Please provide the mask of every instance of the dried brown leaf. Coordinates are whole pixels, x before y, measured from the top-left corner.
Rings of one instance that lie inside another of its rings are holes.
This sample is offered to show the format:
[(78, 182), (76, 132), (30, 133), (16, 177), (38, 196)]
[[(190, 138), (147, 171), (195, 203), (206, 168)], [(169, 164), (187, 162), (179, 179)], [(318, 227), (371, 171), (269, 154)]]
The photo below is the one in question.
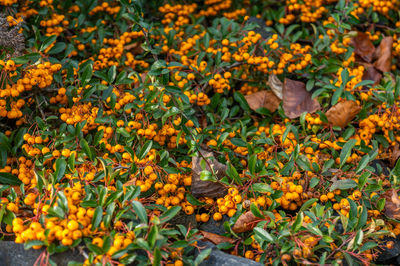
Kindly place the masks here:
[[(201, 162), (203, 158), (199, 155), (200, 156), (194, 156), (192, 160), (192, 178), (191, 191), (193, 196), (198, 197), (208, 197), (215, 198), (225, 196), (227, 188), (222, 183), (209, 181), (204, 181), (200, 179), (200, 175), (203, 169), (201, 167)], [(206, 166), (206, 170), (211, 171), (210, 166), (211, 166), (218, 179), (220, 179), (225, 176), (226, 171), (227, 167), (223, 164), (218, 162), (214, 157), (213, 153), (202, 150), (200, 150), (201, 153), (207, 161)]]
[(393, 37), (389, 36), (384, 38), (383, 38), (379, 46), (376, 50), (376, 56), (377, 60), (374, 62), (374, 66), (378, 69), (383, 72), (387, 72), (391, 71), (392, 49), (393, 41)]
[(365, 69), (363, 75), (362, 80), (370, 80), (374, 81), (373, 87), (380, 83), (381, 77), (382, 79), (382, 74), (371, 64), (363, 64)]
[(209, 232), (201, 230), (200, 231), (200, 232), (206, 240), (207, 240), (215, 244), (216, 245), (227, 242), (232, 244), (236, 241), (234, 239), (227, 237), (216, 234)]
[(393, 167), (394, 167), (396, 163), (400, 156), (400, 152), (399, 143), (396, 143), (393, 149), (393, 151), (389, 159), (390, 163), (390, 166)]
[(372, 60), (375, 51), (375, 47), (374, 46), (370, 39), (368, 34), (362, 32), (358, 32), (357, 36), (352, 39), (352, 45), (354, 46), (355, 50), (354, 49), (355, 54), (362, 58), (365, 61), (370, 63)]
[(283, 89), (283, 108), (287, 116), (292, 119), (299, 117), (303, 112), (313, 113), (319, 109), (320, 105), (317, 99), (311, 99), (311, 93), (306, 90), (306, 85), (302, 82), (293, 80), (286, 78), (284, 82)]
[(132, 52), (134, 55), (141, 54), (144, 52), (143, 48), (141, 47), (141, 43), (137, 42), (124, 46), (124, 50), (126, 50)]
[(241, 215), (237, 220), (232, 228), (232, 230), (236, 233), (240, 233), (252, 230), (257, 224), (257, 221), (261, 219), (259, 218), (257, 218), (251, 211), (247, 211), (247, 212)]
[(339, 126), (343, 128), (351, 122), (357, 114), (361, 111), (361, 107), (354, 101), (350, 101), (346, 101), (340, 102), (333, 106), (326, 112), (326, 116), (330, 124), (334, 126)]
[(246, 95), (245, 98), (247, 102), (252, 110), (256, 110), (259, 108), (265, 108), (272, 112), (276, 111), (279, 106), (281, 100), (271, 91), (261, 91), (248, 95)]
[(267, 85), (268, 83), (268, 85), (272, 90), (276, 96), (280, 99), (282, 99), (282, 96), (283, 84), (275, 74), (271, 74), (268, 79)]
[(385, 215), (390, 218), (393, 219), (400, 220), (400, 200), (398, 197), (397, 191), (394, 189), (393, 189), (386, 191), (386, 193), (384, 195), (385, 200), (386, 198), (385, 207)]

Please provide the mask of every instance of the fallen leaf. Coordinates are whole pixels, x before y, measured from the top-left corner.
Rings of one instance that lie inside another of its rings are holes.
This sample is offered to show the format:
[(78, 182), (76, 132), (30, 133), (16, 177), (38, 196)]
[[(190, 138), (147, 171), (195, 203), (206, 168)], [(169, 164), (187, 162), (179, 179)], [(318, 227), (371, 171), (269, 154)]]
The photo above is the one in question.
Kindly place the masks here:
[(362, 32), (358, 32), (357, 36), (353, 38), (351, 42), (355, 49), (354, 51), (356, 55), (360, 56), (363, 60), (370, 63), (372, 60), (375, 50), (375, 48), (373, 44), (369, 38), (368, 34)]
[(361, 110), (361, 108), (355, 101), (351, 101), (347, 100), (346, 101), (340, 102), (331, 107), (326, 113), (326, 116), (330, 124), (334, 126), (339, 126), (343, 128), (348, 125)]
[(383, 72), (387, 72), (391, 71), (391, 67), (392, 63), (391, 64), (392, 57), (392, 53), (393, 37), (389, 36), (384, 38), (383, 38), (379, 46), (376, 50), (375, 55), (377, 59), (374, 63), (374, 66), (378, 69)]
[(256, 110), (259, 108), (265, 108), (272, 112), (276, 111), (278, 108), (281, 100), (271, 91), (261, 91), (248, 95), (246, 95), (245, 98), (247, 102), (252, 110)]
[(388, 190), (384, 195), (385, 200), (386, 198), (385, 207), (385, 215), (390, 218), (393, 219), (400, 220), (400, 200), (398, 197), (397, 191), (394, 189), (390, 190)]
[(252, 230), (257, 224), (257, 220), (258, 221), (261, 219), (257, 217), (250, 211), (247, 211), (247, 212), (241, 215), (237, 220), (232, 228), (232, 230), (236, 233), (240, 233)]
[(283, 84), (280, 80), (275, 74), (271, 74), (268, 79), (267, 85), (268, 83), (268, 85), (272, 90), (276, 96), (280, 99), (282, 99), (282, 96)]
[(306, 85), (302, 82), (293, 80), (285, 78), (283, 89), (283, 108), (287, 116), (292, 119), (299, 117), (304, 112), (313, 113), (321, 107), (317, 99), (311, 99), (311, 93), (306, 90)]
[(123, 184), (124, 187), (131, 186), (135, 186), (136, 184), (137, 179), (135, 178), (133, 178), (127, 181), (127, 182)]
[(201, 230), (200, 231), (200, 232), (206, 240), (207, 240), (215, 244), (216, 245), (227, 242), (232, 244), (236, 241), (234, 239), (227, 237), (216, 234), (209, 232)]
[(396, 163), (400, 156), (400, 152), (399, 143), (396, 143), (393, 149), (392, 155), (391, 155), (389, 159), (390, 163), (390, 166), (393, 167), (394, 167)]
[(370, 80), (374, 81), (373, 87), (380, 83), (381, 77), (382, 79), (382, 74), (371, 64), (363, 64), (365, 69), (363, 75), (362, 80)]
[(129, 50), (134, 54), (136, 55), (139, 54), (140, 54), (144, 52), (143, 48), (141, 47), (141, 43), (137, 42), (124, 46), (124, 50), (130, 51)]
[[(199, 155), (192, 158), (192, 178), (191, 191), (193, 196), (198, 197), (208, 197), (215, 198), (225, 196), (227, 188), (222, 183), (209, 181), (204, 181), (200, 179), (200, 175), (203, 170), (201, 167), (201, 162), (203, 158)], [(225, 176), (227, 167), (223, 164), (218, 162), (214, 157), (213, 153), (202, 150), (199, 150), (208, 163), (206, 163), (206, 170), (211, 171), (210, 166), (211, 166), (218, 179), (220, 179)]]

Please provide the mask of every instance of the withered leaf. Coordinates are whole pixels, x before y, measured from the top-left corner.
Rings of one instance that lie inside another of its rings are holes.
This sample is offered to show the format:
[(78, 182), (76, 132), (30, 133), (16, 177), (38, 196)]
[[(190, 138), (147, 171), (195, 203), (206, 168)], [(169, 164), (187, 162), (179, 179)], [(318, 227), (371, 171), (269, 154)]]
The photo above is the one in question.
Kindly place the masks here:
[(363, 64), (365, 68), (363, 75), (362, 80), (370, 80), (374, 81), (373, 87), (380, 83), (381, 77), (382, 79), (382, 74), (371, 64)]
[(387, 37), (383, 38), (379, 46), (376, 50), (376, 56), (377, 60), (374, 62), (374, 66), (378, 69), (383, 72), (389, 72), (391, 69), (392, 51), (393, 39), (392, 35)]
[(287, 116), (292, 119), (299, 117), (303, 112), (307, 112), (312, 113), (316, 111), (321, 107), (317, 99), (311, 99), (311, 93), (306, 90), (306, 85), (302, 82), (289, 79), (285, 78), (283, 89), (283, 108)]
[(267, 83), (268, 85), (272, 90), (276, 96), (280, 99), (282, 99), (282, 96), (283, 84), (275, 74), (271, 74), (268, 78), (268, 82)]
[(370, 63), (372, 60), (375, 51), (375, 47), (374, 46), (370, 39), (368, 34), (362, 32), (358, 32), (357, 36), (352, 39), (352, 45), (354, 46), (355, 50), (354, 49), (355, 54), (362, 58), (365, 61)]
[(209, 232), (201, 230), (200, 231), (200, 232), (206, 240), (207, 240), (215, 244), (216, 245), (223, 243), (229, 243), (233, 244), (235, 241), (234, 239), (227, 237), (216, 234)]
[(235, 233), (240, 233), (252, 230), (257, 224), (257, 221), (261, 220), (255, 216), (254, 215), (251, 211), (247, 211), (247, 212), (241, 215), (235, 223), (232, 229)]
[(385, 207), (385, 215), (390, 218), (393, 219), (400, 220), (400, 200), (398, 197), (397, 191), (394, 189), (390, 190), (388, 190), (384, 195), (385, 200), (386, 198)]
[(272, 112), (276, 111), (278, 108), (281, 100), (271, 91), (261, 91), (248, 95), (246, 95), (245, 98), (247, 102), (252, 110), (256, 110), (259, 108), (265, 108)]
[(339, 126), (343, 128), (351, 122), (357, 114), (361, 111), (361, 107), (354, 101), (345, 100), (347, 101), (340, 102), (333, 106), (326, 112), (326, 116), (330, 124), (334, 126)]
[(391, 155), (389, 159), (390, 163), (390, 166), (393, 167), (394, 167), (396, 163), (400, 156), (400, 152), (399, 143), (396, 143), (393, 149), (392, 155)]
[[(227, 188), (221, 183), (209, 181), (204, 181), (200, 179), (200, 175), (203, 169), (201, 167), (201, 162), (203, 158), (199, 155), (192, 158), (192, 178), (191, 191), (193, 196), (198, 197), (209, 197), (213, 198), (225, 196)], [(218, 162), (214, 157), (213, 153), (202, 150), (200, 150), (201, 153), (208, 162), (206, 165), (206, 170), (211, 171), (209, 165), (211, 166), (218, 179), (220, 179), (225, 176), (227, 167), (223, 164)]]
[(144, 52), (143, 48), (141, 47), (141, 43), (137, 42), (131, 44), (129, 44), (125, 46), (124, 45), (124, 50), (130, 51), (129, 50), (135, 55), (140, 54)]

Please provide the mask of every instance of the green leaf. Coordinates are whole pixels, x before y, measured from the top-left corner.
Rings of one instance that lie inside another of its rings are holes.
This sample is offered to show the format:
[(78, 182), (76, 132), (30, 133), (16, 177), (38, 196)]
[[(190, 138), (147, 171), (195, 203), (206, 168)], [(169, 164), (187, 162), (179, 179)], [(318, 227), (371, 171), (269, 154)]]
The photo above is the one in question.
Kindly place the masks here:
[(52, 44), (57, 38), (57, 36), (56, 35), (52, 35), (52, 36), (45, 37), (47, 38), (43, 41), (39, 50), (42, 52)]
[(81, 81), (80, 79), (82, 85), (81, 85), (82, 87), (86, 85), (91, 79), (93, 74), (93, 65), (90, 63), (89, 62), (83, 69), (81, 77)]
[(310, 185), (309, 183), (310, 188), (314, 188), (315, 186), (319, 184), (320, 180), (319, 178), (315, 177), (313, 177), (310, 181)]
[(147, 240), (149, 244), (150, 248), (153, 248), (155, 244), (157, 238), (158, 232), (158, 227), (155, 225), (154, 224), (151, 228), (149, 233), (148, 236)]
[(264, 216), (258, 208), (254, 203), (251, 203), (250, 208), (251, 211), (254, 215), (255, 216), (259, 218), (263, 218), (261, 219), (265, 218)]
[(255, 168), (257, 161), (257, 156), (258, 155), (254, 154), (248, 159), (248, 168), (251, 174), (254, 174), (255, 172)]
[(345, 164), (347, 159), (348, 159), (351, 154), (352, 150), (355, 145), (357, 141), (356, 139), (352, 139), (345, 143), (341, 151), (340, 156), (340, 168)]
[(302, 225), (304, 217), (304, 213), (303, 212), (299, 212), (297, 215), (296, 219), (292, 226), (292, 231), (294, 232), (298, 232), (300, 229)]
[(181, 206), (173, 206), (165, 212), (159, 217), (161, 222), (165, 223), (166, 222), (170, 220), (174, 217), (175, 217), (177, 213), (181, 210)]
[(93, 155), (87, 141), (83, 138), (81, 138), (80, 143), (80, 147), (81, 145), (82, 149), (89, 158), (91, 160), (93, 160)]
[(300, 212), (305, 210), (319, 200), (317, 198), (313, 198), (305, 202), (302, 206), (299, 211)]
[(113, 83), (116, 77), (116, 66), (114, 65), (112, 65), (109, 70), (107, 75), (108, 77), (108, 81), (109, 83)]
[(254, 230), (255, 234), (261, 238), (261, 239), (270, 243), (274, 242), (275, 241), (274, 237), (270, 234), (264, 229), (259, 227), (256, 227), (252, 230)]
[(21, 184), (22, 183), (21, 180), (18, 179), (18, 177), (6, 172), (0, 172), (0, 184), (5, 185), (16, 185), (16, 186)]
[(338, 180), (334, 182), (330, 188), (330, 191), (333, 191), (337, 189), (343, 190), (347, 190), (348, 189), (357, 187), (358, 185), (354, 180), (350, 179), (346, 179), (342, 180)]
[(141, 149), (138, 155), (138, 159), (141, 160), (147, 155), (151, 148), (153, 143), (150, 139), (149, 141), (147, 141)]
[(367, 153), (365, 156), (363, 156), (358, 165), (356, 171), (356, 173), (360, 173), (361, 171), (365, 169), (365, 168), (368, 164), (370, 161), (370, 157)]
[(29, 241), (24, 244), (24, 249), (27, 250), (33, 247), (34, 246), (39, 246), (44, 245), (44, 242), (39, 240), (32, 240), (34, 241)]
[(197, 266), (204, 260), (209, 256), (212, 250), (211, 248), (208, 248), (206, 249), (201, 252), (200, 253), (196, 258), (194, 262), (194, 265)]
[(242, 109), (247, 112), (250, 112), (250, 108), (246, 100), (242, 94), (240, 92), (236, 91), (234, 93), (234, 98), (239, 104)]
[(103, 214), (103, 210), (101, 206), (97, 206), (99, 207), (96, 207), (92, 220), (92, 230), (96, 229), (100, 224), (102, 220)]
[(228, 177), (229, 177), (233, 180), (238, 184), (242, 185), (242, 182), (238, 173), (234, 166), (230, 163), (229, 163), (227, 167), (226, 173)]
[(56, 161), (56, 168), (55, 175), (57, 184), (64, 176), (66, 169), (67, 164), (65, 160), (62, 158), (58, 158)]
[(265, 183), (256, 183), (252, 185), (252, 190), (256, 192), (265, 193), (269, 192), (272, 193), (275, 191), (270, 187), (271, 186)]
[(201, 206), (207, 204), (205, 203), (200, 201), (195, 198), (191, 193), (187, 193), (186, 196), (187, 201), (191, 204), (195, 206)]
[(137, 215), (141, 222), (147, 224), (148, 222), (148, 218), (147, 213), (145, 209), (141, 203), (137, 201), (133, 201), (132, 203), (132, 207), (134, 210), (136, 215)]
[(42, 56), (38, 53), (31, 53), (18, 57), (17, 57), (12, 60), (16, 63), (14, 64), (24, 64), (29, 62), (30, 61), (34, 63), (38, 61), (41, 57)]

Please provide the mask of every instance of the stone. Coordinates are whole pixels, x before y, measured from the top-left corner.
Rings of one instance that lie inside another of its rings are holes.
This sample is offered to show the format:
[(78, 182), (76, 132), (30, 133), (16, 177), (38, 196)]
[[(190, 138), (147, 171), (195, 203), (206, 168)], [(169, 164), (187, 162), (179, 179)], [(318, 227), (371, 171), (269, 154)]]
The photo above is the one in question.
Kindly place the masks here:
[[(213, 244), (209, 242), (207, 242), (199, 241), (198, 244), (202, 249), (203, 250), (207, 248), (212, 248), (212, 250), (209, 256), (204, 261), (200, 263), (200, 266), (259, 266), (263, 265), (259, 263), (245, 258), (232, 255), (226, 253), (220, 250)], [(197, 254), (195, 255), (198, 255), (198, 251)]]
[(229, 220), (229, 217), (225, 215), (224, 215), (222, 220), (220, 221), (215, 221), (214, 219), (210, 218), (206, 223), (202, 223), (199, 227), (199, 229), (205, 231), (216, 234), (221, 235), (225, 233), (226, 233), (224, 226), (223, 227), (224, 222)]
[[(38, 258), (43, 253), (44, 249), (34, 250), (36, 249), (31, 249), (25, 250), (23, 244), (18, 244), (12, 241), (0, 241), (0, 265), (9, 266), (15, 265), (18, 266), (30, 266), (34, 265)], [(73, 250), (68, 250), (62, 253), (56, 253), (50, 256), (51, 260), (59, 266), (67, 266), (69, 262), (73, 261), (83, 263), (85, 259), (76, 248)], [(36, 264), (39, 265), (39, 263)]]
[(264, 20), (256, 17), (250, 17), (246, 22), (246, 24), (256, 24), (260, 27), (256, 27), (253, 31), (260, 34), (261, 35), (263, 39), (267, 39), (273, 35), (274, 34), (270, 31), (268, 31)]
[(187, 228), (197, 228), (197, 223), (196, 219), (195, 214), (189, 215), (184, 214), (186, 213), (180, 212), (178, 214), (169, 221), (169, 223), (173, 225), (177, 225), (179, 224), (183, 225)]

